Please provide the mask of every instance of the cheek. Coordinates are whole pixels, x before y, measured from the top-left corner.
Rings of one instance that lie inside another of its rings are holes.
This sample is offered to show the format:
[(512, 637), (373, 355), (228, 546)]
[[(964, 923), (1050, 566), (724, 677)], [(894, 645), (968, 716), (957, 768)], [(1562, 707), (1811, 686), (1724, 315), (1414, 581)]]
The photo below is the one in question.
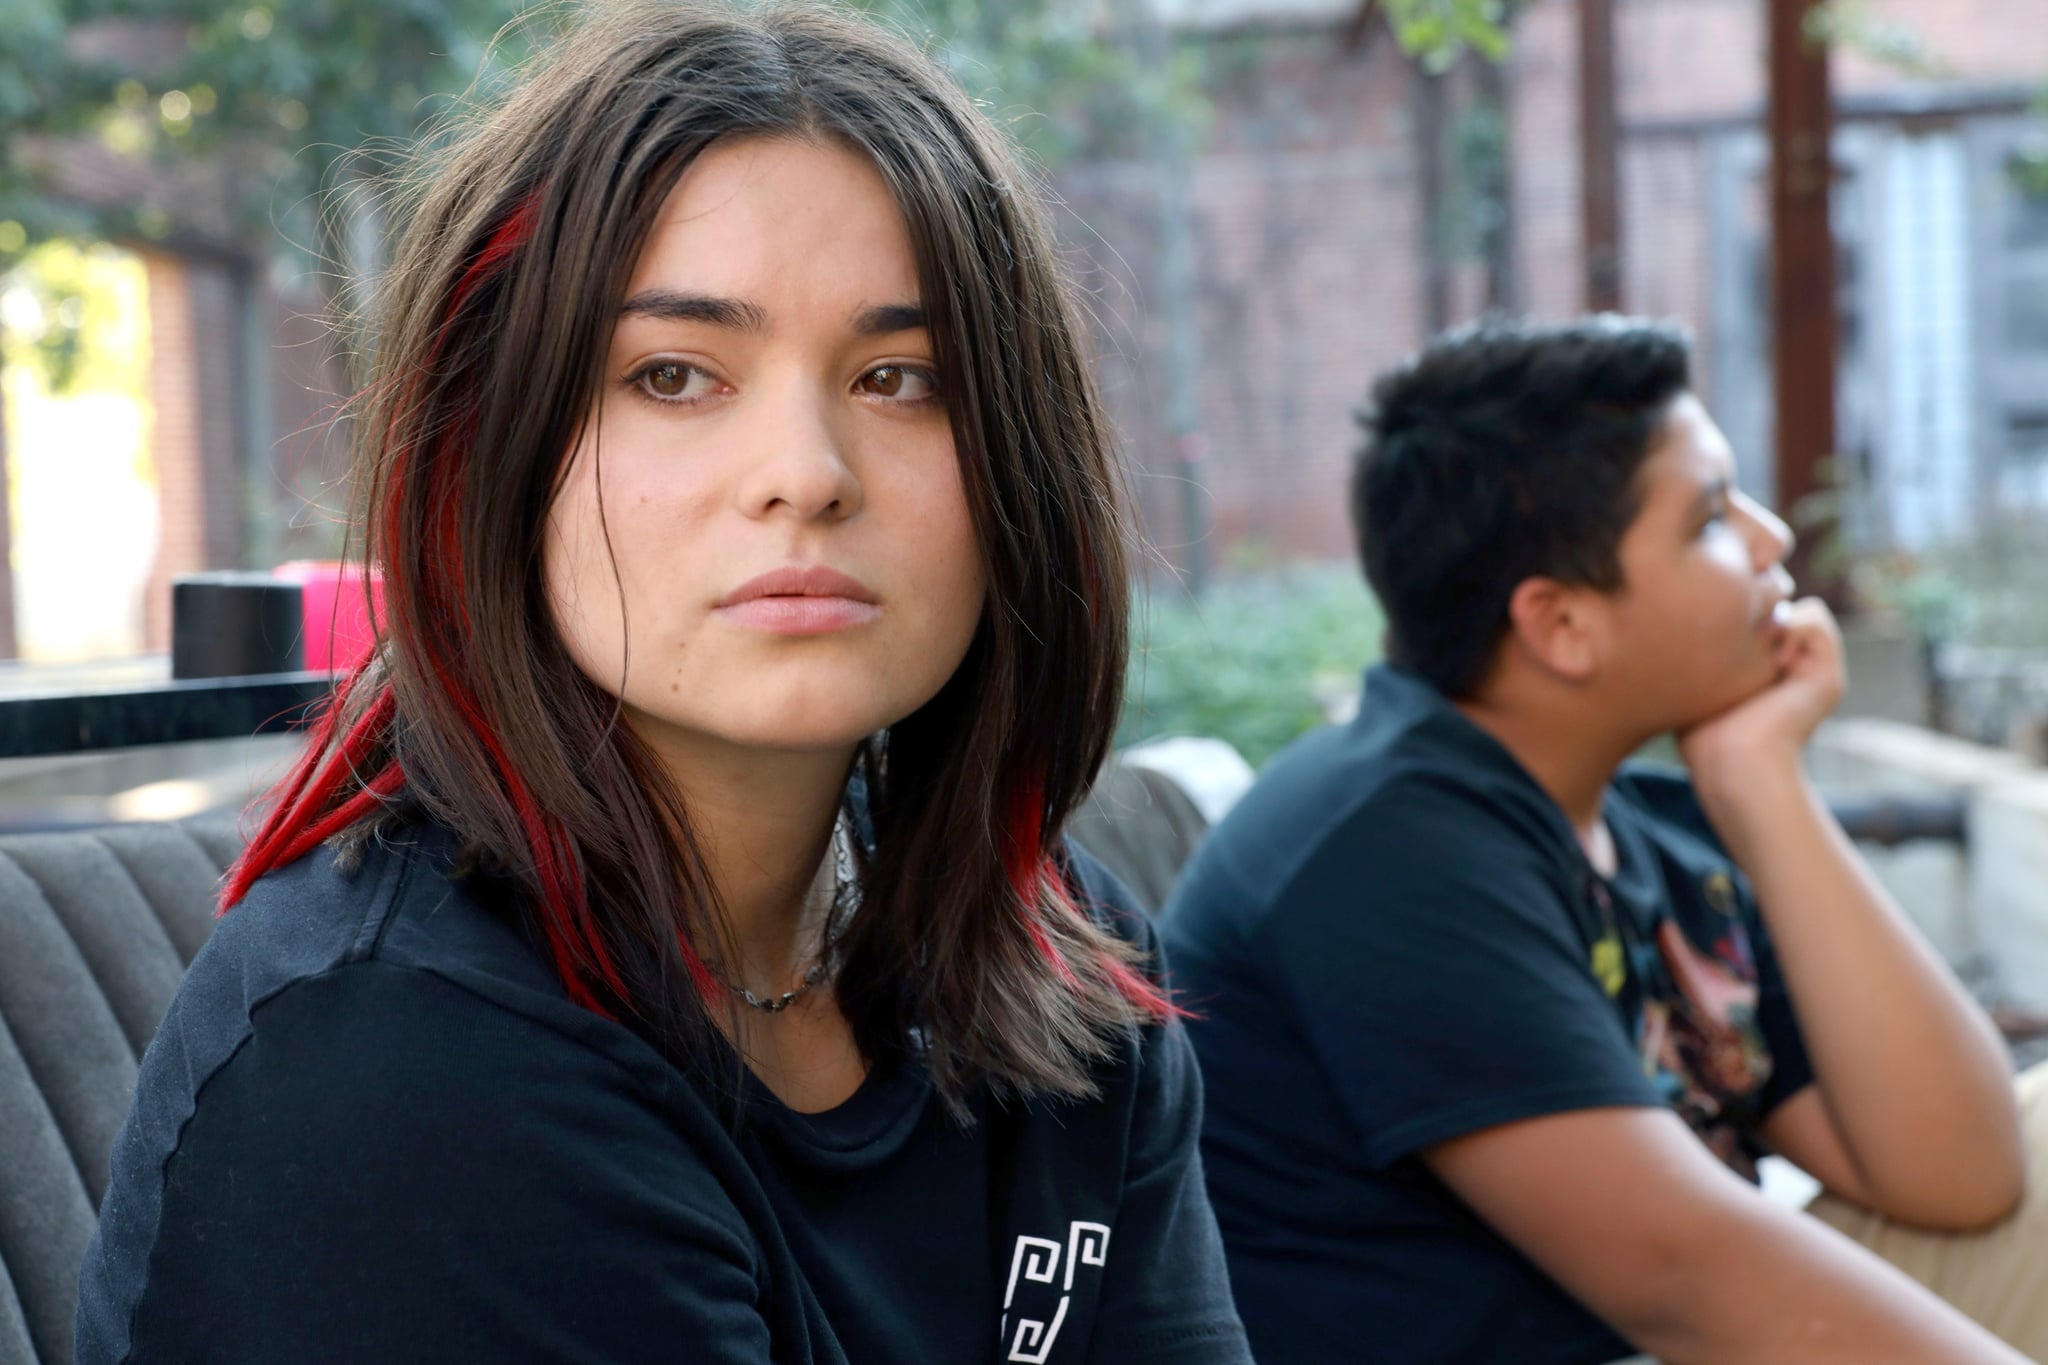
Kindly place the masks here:
[(607, 690), (616, 690), (618, 670), (623, 657), (618, 586), (600, 513), (595, 463), (579, 450), (547, 514), (543, 538), (543, 575), (554, 624), (567, 650), (583, 671)]
[(943, 605), (942, 629), (959, 639), (962, 653), (979, 620), (985, 591), (979, 544), (964, 485), (949, 446), (943, 467), (949, 475), (924, 482), (925, 498), (917, 523), (929, 529), (925, 557), (932, 599)]
[(1758, 575), (1753, 548), (1743, 534), (1724, 521), (1709, 531), (1697, 548), (1710, 572), (1717, 576), (1729, 591), (1746, 599), (1751, 593)]
[(1670, 595), (1660, 616), (1664, 634), (1694, 637), (1701, 652), (1721, 646), (1729, 630), (1747, 630), (1754, 592), (1755, 576), (1746, 545), (1733, 533), (1711, 531), (1689, 548), (1667, 579)]

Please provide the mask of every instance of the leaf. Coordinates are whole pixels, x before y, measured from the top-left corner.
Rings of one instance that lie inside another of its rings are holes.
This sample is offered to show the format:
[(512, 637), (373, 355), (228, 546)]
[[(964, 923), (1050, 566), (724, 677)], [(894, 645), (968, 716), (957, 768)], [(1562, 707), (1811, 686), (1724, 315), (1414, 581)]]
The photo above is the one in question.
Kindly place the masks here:
[(1456, 64), (1469, 49), (1492, 61), (1504, 60), (1508, 50), (1508, 27), (1514, 6), (1499, 0), (1380, 0), (1400, 47), (1431, 71), (1444, 72)]

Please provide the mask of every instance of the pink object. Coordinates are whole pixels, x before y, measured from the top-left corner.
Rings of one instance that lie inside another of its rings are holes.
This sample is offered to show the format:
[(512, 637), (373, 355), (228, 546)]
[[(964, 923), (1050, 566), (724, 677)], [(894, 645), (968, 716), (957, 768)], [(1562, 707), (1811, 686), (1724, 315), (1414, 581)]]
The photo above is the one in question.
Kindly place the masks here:
[[(375, 641), (376, 631), (363, 593), (363, 566), (339, 561), (294, 561), (276, 567), (274, 577), (300, 583), (303, 593), (304, 665), (307, 670), (324, 671), (353, 667), (363, 659)], [(370, 575), (370, 592), (379, 621), (382, 615), (381, 579), (373, 570)]]

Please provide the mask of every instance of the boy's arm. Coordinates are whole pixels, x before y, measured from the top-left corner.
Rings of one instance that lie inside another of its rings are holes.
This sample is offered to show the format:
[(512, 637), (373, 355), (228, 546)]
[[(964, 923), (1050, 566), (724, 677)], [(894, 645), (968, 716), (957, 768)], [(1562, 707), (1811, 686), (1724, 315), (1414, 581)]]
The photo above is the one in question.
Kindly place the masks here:
[(1761, 1129), (1766, 1142), (1838, 1193), (1906, 1223), (1961, 1231), (1995, 1221), (2013, 1208), (2023, 1188), (2024, 1163), (2009, 1062), (1991, 1024), (1869, 873), (1802, 770), (1799, 750), (1840, 696), (1843, 681), (1840, 636), (1824, 604), (1808, 600), (1790, 609), (1774, 687), (1680, 737), (1681, 747), (1709, 821), (1756, 890), (1817, 1081), (1777, 1108)]
[(2019, 1365), (2025, 1359), (1890, 1265), (1811, 1218), (1774, 1204), (1724, 1167), (1671, 1110), (1605, 1107), (1558, 1114), (1491, 1127), (1425, 1150), (1422, 1158), (1477, 1214), (1636, 1346), (1673, 1365), (1817, 1365), (1941, 1361), (1956, 1365)]

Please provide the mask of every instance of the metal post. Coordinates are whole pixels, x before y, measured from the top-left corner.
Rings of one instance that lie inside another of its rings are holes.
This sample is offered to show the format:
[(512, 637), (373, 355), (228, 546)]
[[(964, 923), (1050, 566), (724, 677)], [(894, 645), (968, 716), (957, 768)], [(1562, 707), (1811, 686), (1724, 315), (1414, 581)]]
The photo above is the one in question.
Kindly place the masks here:
[(1447, 327), (1451, 322), (1450, 260), (1444, 236), (1446, 189), (1445, 181), (1446, 75), (1433, 72), (1420, 61), (1409, 63), (1413, 116), (1413, 149), (1416, 158), (1425, 332), (1431, 336)]
[(1518, 289), (1515, 267), (1515, 249), (1511, 114), (1504, 64), (1483, 58), (1474, 63), (1474, 95), (1478, 109), (1496, 122), (1499, 150), (1490, 174), (1478, 191), (1491, 206), (1482, 235), (1483, 253), (1487, 269), (1486, 307), (1488, 312), (1513, 312), (1518, 306)]
[[(1827, 49), (1807, 39), (1804, 21), (1820, 0), (1763, 0), (1768, 8), (1768, 82), (1771, 336), (1774, 388), (1777, 510), (1790, 519), (1821, 486), (1821, 465), (1837, 451), (1836, 382), (1839, 338), (1836, 256), (1830, 217), (1832, 112)], [(1792, 566), (1795, 577), (1806, 578), (1815, 544), (1828, 529), (1809, 524), (1801, 527), (1801, 544)], [(1827, 585), (1807, 582), (1808, 588), (1824, 592)]]
[(1585, 271), (1585, 306), (1590, 311), (1617, 311), (1622, 307), (1619, 196), (1619, 140), (1616, 108), (1614, 0), (1579, 0), (1580, 40), (1581, 164), (1582, 174), (1581, 199)]

